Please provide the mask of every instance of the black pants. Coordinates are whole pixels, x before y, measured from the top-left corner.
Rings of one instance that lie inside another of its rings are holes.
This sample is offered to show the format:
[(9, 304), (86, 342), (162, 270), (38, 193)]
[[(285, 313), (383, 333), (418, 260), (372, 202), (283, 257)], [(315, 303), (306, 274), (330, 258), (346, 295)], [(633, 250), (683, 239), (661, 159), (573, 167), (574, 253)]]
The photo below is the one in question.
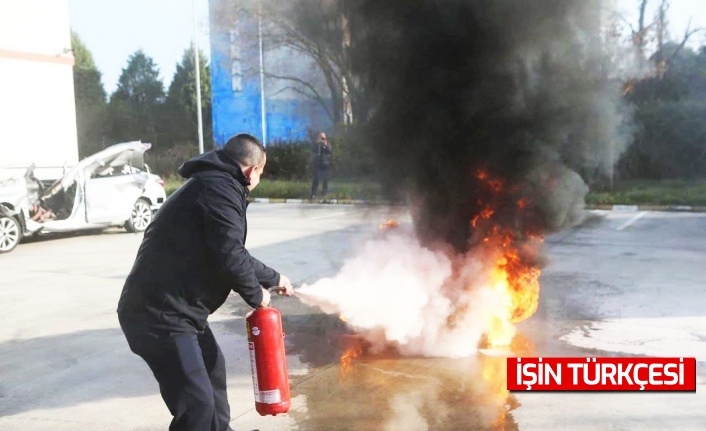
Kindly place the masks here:
[(322, 195), (326, 195), (328, 192), (329, 168), (327, 167), (324, 168), (320, 167), (314, 169), (314, 175), (312, 184), (311, 195), (314, 198), (317, 194), (319, 181), (322, 181), (323, 183)]
[(229, 426), (230, 418), (230, 411), (227, 397), (225, 359), (209, 327), (202, 332), (161, 334), (148, 332), (144, 329), (121, 324), (131, 350), (146, 361), (158, 382), (163, 399), (173, 416), (169, 431), (232, 431)]

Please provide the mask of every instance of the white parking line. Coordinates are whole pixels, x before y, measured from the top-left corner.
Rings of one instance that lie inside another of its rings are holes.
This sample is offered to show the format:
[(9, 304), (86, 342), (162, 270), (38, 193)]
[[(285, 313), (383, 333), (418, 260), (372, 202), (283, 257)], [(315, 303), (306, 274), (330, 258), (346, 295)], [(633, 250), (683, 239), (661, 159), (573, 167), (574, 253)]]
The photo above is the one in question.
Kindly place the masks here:
[(310, 220), (318, 220), (337, 217), (342, 216), (355, 214), (360, 212), (364, 210), (365, 209), (353, 209), (349, 211), (339, 212), (338, 212), (322, 215), (321, 216), (311, 217)]
[(621, 231), (625, 229), (633, 224), (643, 217), (648, 213), (648, 211), (644, 211), (636, 215), (615, 229), (618, 231)]

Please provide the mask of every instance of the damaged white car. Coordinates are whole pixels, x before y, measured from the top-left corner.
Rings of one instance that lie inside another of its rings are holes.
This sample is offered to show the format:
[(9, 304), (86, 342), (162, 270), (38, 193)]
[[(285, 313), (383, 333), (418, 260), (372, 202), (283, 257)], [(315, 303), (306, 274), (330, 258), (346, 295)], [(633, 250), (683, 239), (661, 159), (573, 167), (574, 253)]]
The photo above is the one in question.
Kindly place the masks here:
[(64, 175), (47, 186), (35, 176), (35, 166), (17, 167), (0, 167), (0, 254), (13, 250), (22, 238), (39, 233), (66, 232), (122, 226), (131, 232), (143, 232), (152, 219), (154, 213), (163, 203), (166, 198), (163, 179), (151, 173), (144, 163), (144, 154), (152, 145), (137, 141), (114, 145), (80, 161), (78, 165), (67, 170)]

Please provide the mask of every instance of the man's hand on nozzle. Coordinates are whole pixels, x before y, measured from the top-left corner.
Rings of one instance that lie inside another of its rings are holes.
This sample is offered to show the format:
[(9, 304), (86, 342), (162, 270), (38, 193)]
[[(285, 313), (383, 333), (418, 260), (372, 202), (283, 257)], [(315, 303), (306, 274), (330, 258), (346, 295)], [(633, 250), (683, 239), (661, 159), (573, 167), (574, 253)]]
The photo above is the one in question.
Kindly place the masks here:
[(263, 288), (262, 287), (263, 297), (262, 301), (259, 307), (264, 308), (268, 307), (271, 300), (271, 296), (270, 293), (267, 289)]
[(277, 291), (279, 295), (291, 296), (294, 294), (294, 290), (289, 279), (289, 278), (284, 275), (280, 275), (280, 278)]

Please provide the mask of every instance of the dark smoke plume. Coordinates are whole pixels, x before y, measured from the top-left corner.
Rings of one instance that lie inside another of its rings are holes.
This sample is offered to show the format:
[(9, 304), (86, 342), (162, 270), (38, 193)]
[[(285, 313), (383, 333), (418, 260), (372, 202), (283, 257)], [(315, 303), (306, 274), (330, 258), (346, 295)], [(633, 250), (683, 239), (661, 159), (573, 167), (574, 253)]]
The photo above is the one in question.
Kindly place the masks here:
[(357, 4), (363, 26), (356, 29), (359, 49), (353, 62), (376, 101), (371, 124), (374, 143), (388, 189), (407, 195), (412, 204), (419, 236), (427, 243), (441, 242), (451, 244), (462, 253), (472, 244), (474, 231), (469, 221), (482, 210), (482, 203), (497, 198), (476, 175), (481, 170), (506, 181), (507, 189), (499, 206), (508, 208), (506, 217), (495, 219), (509, 226), (519, 223), (511, 209), (522, 196), (529, 201), (537, 218), (531, 222), (543, 231), (558, 230), (577, 222), (587, 188), (584, 181), (612, 175), (612, 166), (627, 144), (629, 115), (621, 100), (620, 84), (610, 65), (610, 47), (603, 35), (603, 0), (366, 0)]

